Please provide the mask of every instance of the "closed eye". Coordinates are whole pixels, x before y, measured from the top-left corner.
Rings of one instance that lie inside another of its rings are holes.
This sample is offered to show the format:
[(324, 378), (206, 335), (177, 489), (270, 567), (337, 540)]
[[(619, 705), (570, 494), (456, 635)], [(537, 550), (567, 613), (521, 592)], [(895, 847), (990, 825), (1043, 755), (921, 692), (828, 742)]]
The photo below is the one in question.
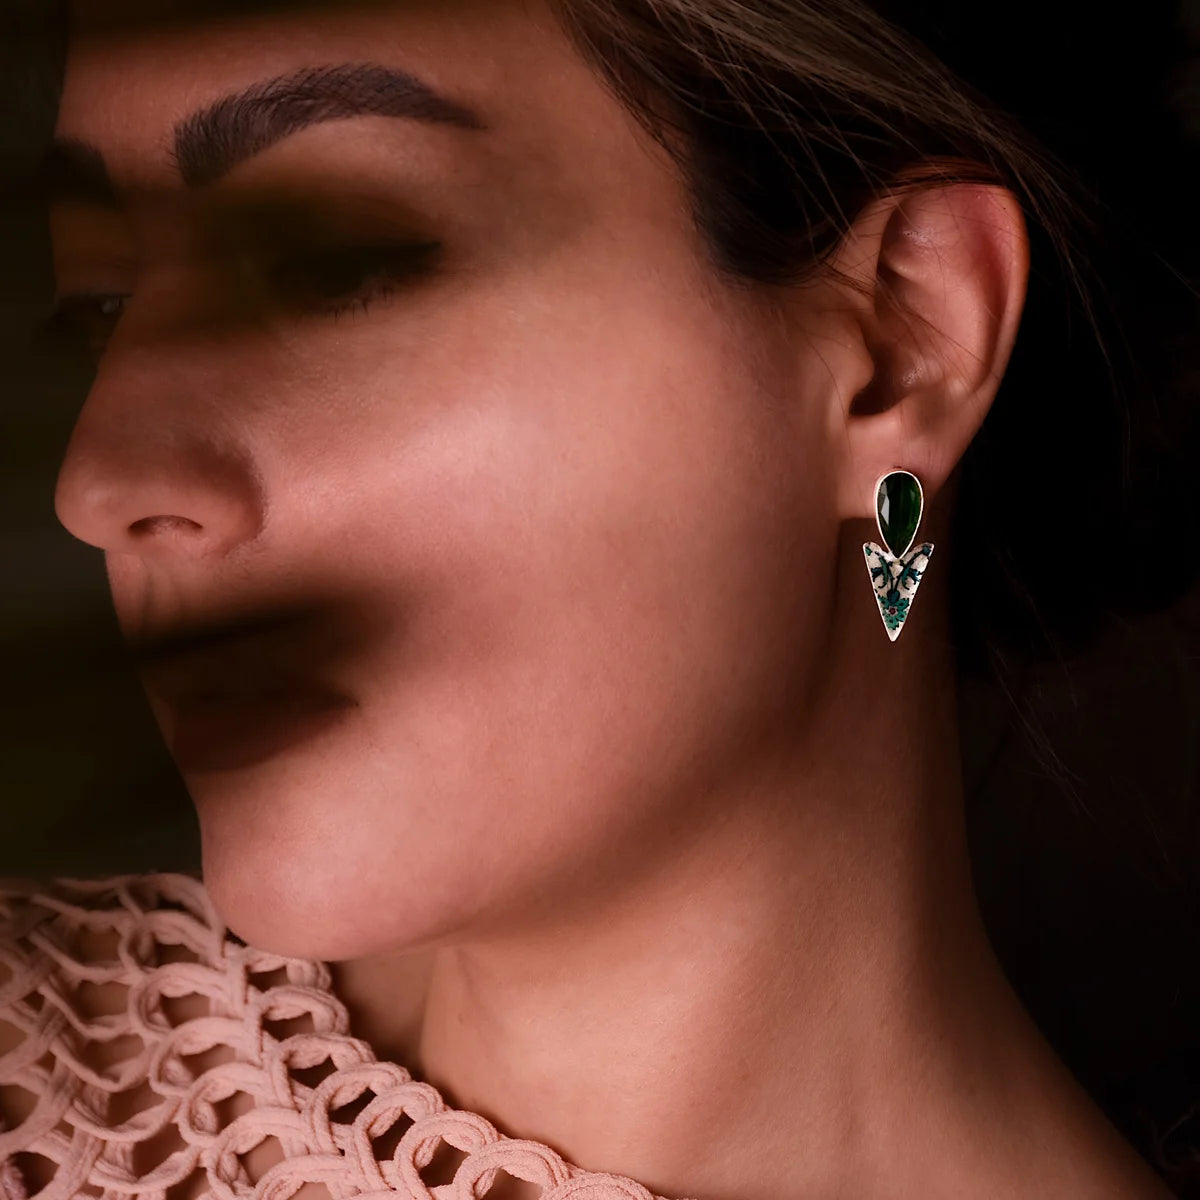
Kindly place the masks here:
[(337, 315), (355, 309), (362, 311), (393, 294), (405, 283), (426, 275), (431, 271), (442, 247), (438, 242), (411, 242), (353, 246), (301, 251), (279, 259), (268, 271), (271, 287), (285, 307), (325, 315)]
[[(405, 284), (430, 273), (443, 246), (436, 242), (394, 242), (303, 250), (280, 257), (265, 271), (273, 302), (289, 312), (336, 317), (351, 311), (363, 311), (393, 295)], [(59, 297), (50, 313), (35, 330), (35, 340), (44, 344), (84, 349), (96, 356), (102, 352), (133, 295), (124, 293), (79, 292)]]

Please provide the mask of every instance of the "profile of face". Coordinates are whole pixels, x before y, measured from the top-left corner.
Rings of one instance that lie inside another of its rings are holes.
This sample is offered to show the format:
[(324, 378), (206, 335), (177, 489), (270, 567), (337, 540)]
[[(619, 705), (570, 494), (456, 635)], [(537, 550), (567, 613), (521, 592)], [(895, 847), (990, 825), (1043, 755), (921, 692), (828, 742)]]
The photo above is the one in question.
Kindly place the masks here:
[[(78, 4), (56, 134), (94, 149), (63, 154), (64, 198), (51, 209), (58, 293), (97, 335), (98, 369), (61, 464), (55, 510), (69, 533), (104, 550), (117, 618), (130, 640), (261, 621), (239, 657), (214, 640), (199, 656), (207, 685), (250, 686), (264, 664), (337, 692), (342, 707), (263, 752), (270, 711), (225, 707), (221, 738), (230, 754), (247, 728), (259, 753), (179, 763), (199, 816), (206, 885), (234, 932), (270, 950), (333, 960), (560, 916), (681, 853), (694, 831), (719, 823), (726, 798), (794, 744), (829, 622), (838, 534), (829, 396), (848, 383), (830, 368), (835, 293), (818, 282), (796, 297), (786, 322), (769, 296), (720, 278), (696, 229), (681, 173), (579, 53), (550, 8), (520, 0), (406, 0), (385, 4), (300, 5), (204, 18), (182, 6)], [(147, 697), (168, 745), (179, 745), (177, 694), (147, 675)]]

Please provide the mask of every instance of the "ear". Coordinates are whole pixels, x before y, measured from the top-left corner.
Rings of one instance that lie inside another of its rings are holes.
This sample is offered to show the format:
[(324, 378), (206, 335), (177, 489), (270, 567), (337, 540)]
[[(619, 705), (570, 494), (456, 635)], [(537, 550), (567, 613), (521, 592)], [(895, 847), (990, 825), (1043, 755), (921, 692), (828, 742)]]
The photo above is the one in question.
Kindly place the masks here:
[(985, 418), (1010, 358), (1025, 299), (1028, 274), (1028, 237), (1019, 204), (1010, 190), (997, 185), (945, 184), (895, 194), (865, 211), (839, 248), (835, 264), (854, 284), (853, 310), (864, 360), (858, 378), (868, 380), (853, 396), (840, 396), (835, 443), (844, 454), (837, 466), (839, 511), (843, 518), (875, 518), (875, 482), (895, 467), (913, 471), (921, 480), (927, 505), (943, 486)]

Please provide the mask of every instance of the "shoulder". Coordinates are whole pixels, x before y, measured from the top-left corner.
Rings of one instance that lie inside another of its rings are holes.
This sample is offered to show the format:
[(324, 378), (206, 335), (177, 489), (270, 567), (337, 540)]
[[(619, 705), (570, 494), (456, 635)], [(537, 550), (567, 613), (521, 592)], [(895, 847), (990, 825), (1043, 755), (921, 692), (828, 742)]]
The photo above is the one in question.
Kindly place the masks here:
[(271, 1195), (306, 1200), (337, 1194), (458, 1196), (506, 1169), (541, 1185), (548, 1200), (656, 1200), (648, 1190), (623, 1177), (581, 1171), (541, 1143), (506, 1138), (482, 1115), (448, 1108), (438, 1091), (399, 1065), (377, 1060), (369, 1044), (351, 1035), (347, 1008), (333, 992), (326, 963), (282, 957), (249, 945), (225, 928), (198, 876), (165, 873), (86, 880), (0, 880), (0, 1200), (24, 1200), (52, 1182), (56, 1197), (197, 1200), (214, 1195)]
[(226, 936), (198, 876), (165, 874), (117, 876), (91, 880), (60, 878), (45, 880), (0, 878), (0, 1054), (4, 1063), (16, 1048), (32, 1041), (49, 1042), (67, 1026), (83, 1033), (90, 1025), (100, 1036), (114, 1025), (111, 983), (132, 986), (170, 961), (215, 962), (220, 956), (219, 942)]
[[(120, 1025), (129, 988), (143, 986), (151, 974), (179, 978), (179, 968), (162, 969), (173, 962), (213, 965), (221, 960), (227, 932), (217, 916), (199, 877), (178, 872), (88, 879), (58, 878), (47, 880), (0, 878), (0, 1066), (13, 1071), (12, 1056), (21, 1048), (20, 1061), (28, 1061), (35, 1045), (45, 1051), (56, 1039), (73, 1034), (107, 1042)], [(0, 1118), (13, 1119), (0, 1095)]]
[(0, 1200), (18, 1199), (50, 1182), (62, 1168), (70, 1171), (78, 1141), (65, 1111), (81, 1103), (116, 1064), (124, 1004), (121, 996), (167, 959), (172, 942), (158, 942), (164, 919), (172, 923), (180, 951), (189, 946), (188, 957), (212, 960), (219, 923), (198, 877), (179, 873), (87, 879), (0, 878)]
[[(254, 1092), (271, 1069), (265, 1034), (280, 1019), (312, 1013), (307, 1028), (345, 1035), (346, 1014), (331, 994), (325, 964), (280, 958), (247, 946), (223, 925), (198, 875), (158, 873), (89, 879), (0, 879), (0, 1200), (20, 1200), (54, 1180), (59, 1195), (98, 1196), (112, 1186), (123, 1195), (154, 1177), (166, 1183), (198, 1178), (204, 1142), (213, 1143), (221, 1131), (211, 1103), (225, 1096), (224, 1124), (254, 1106)], [(221, 1084), (221, 1067), (241, 1063), (251, 1066), (241, 1087)]]
[(165, 914), (178, 913), (186, 919), (176, 925), (208, 928), (210, 933), (225, 932), (199, 876), (182, 872), (121, 875), (95, 879), (57, 878), (43, 879), (0, 877), (0, 943), (9, 949), (20, 943), (46, 946), (45, 936), (35, 933), (40, 929), (50, 934), (60, 962), (72, 959), (82, 962), (105, 953), (107, 942), (100, 934), (146, 936), (145, 931), (163, 928)]

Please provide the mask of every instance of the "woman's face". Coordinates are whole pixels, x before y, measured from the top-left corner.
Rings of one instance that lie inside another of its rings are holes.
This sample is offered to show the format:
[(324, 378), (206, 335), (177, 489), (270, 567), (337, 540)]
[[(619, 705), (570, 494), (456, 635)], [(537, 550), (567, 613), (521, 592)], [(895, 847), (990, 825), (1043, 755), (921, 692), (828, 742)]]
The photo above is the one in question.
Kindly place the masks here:
[(75, 179), (52, 213), (58, 293), (125, 297), (80, 308), (106, 345), (59, 474), (56, 512), (71, 533), (104, 549), (116, 610), (130, 640), (263, 620), (237, 653), (217, 641), (184, 665), (156, 662), (144, 677), (154, 716), (172, 746), (185, 684), (254, 687), (269, 664), (335, 688), (345, 701), (336, 721), (292, 726), (273, 743), (281, 706), (240, 712), (225, 702), (224, 759), (188, 754), (179, 764), (200, 816), (206, 884), (233, 930), (267, 949), (335, 960), (563, 915), (672, 862), (796, 739), (806, 678), (821, 649), (837, 536), (828, 467), (830, 375), (820, 349), (824, 292), (812, 289), (808, 340), (761, 293), (724, 284), (706, 260), (677, 171), (574, 49), (547, 8), (517, 0), (434, 0), (307, 6), (201, 21), (174, 4), (123, 24), (113, 3), (79, 5), (57, 131), (101, 153), (114, 195)]

